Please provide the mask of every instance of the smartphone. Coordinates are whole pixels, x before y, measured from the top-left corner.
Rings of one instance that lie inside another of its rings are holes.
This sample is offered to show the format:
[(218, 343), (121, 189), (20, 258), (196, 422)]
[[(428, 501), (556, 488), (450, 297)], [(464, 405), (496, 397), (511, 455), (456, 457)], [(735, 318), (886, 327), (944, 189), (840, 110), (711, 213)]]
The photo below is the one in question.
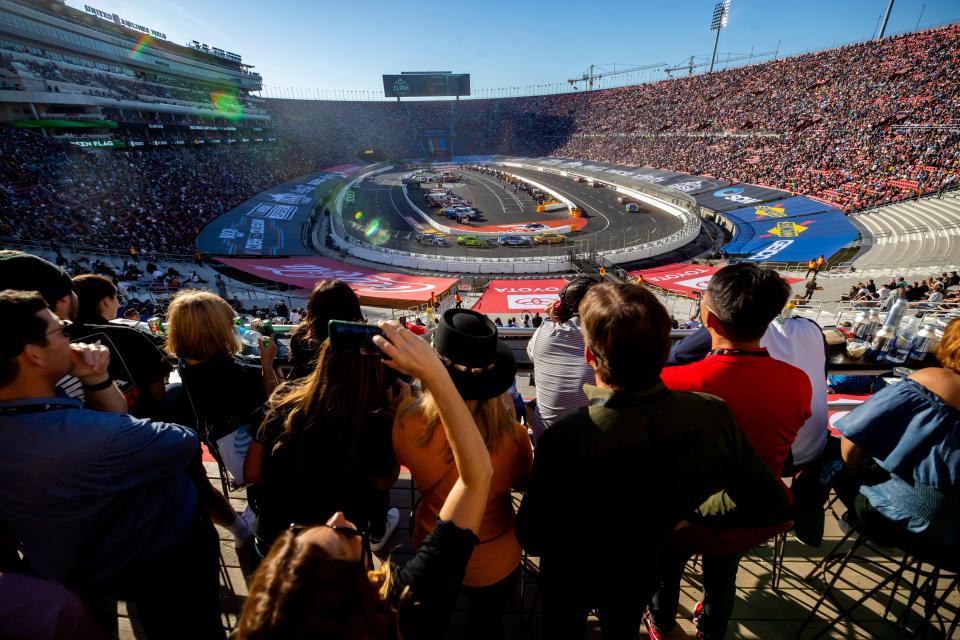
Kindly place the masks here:
[(373, 342), (373, 337), (377, 335), (383, 335), (383, 331), (377, 326), (364, 323), (331, 320), (328, 325), (328, 332), (331, 348), (336, 351), (347, 353), (354, 353), (365, 356), (383, 357), (383, 353)]

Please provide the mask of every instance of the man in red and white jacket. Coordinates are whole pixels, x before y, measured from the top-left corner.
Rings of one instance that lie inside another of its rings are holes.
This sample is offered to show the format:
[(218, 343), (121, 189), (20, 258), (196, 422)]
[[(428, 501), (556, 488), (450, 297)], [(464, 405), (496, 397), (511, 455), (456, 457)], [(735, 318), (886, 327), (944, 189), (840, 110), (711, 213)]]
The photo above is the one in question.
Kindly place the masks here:
[[(712, 351), (703, 360), (686, 365), (664, 369), (661, 376), (665, 385), (672, 390), (708, 393), (722, 398), (728, 405), (758, 455), (779, 478), (798, 432), (811, 414), (811, 383), (803, 370), (771, 357), (760, 344), (770, 322), (779, 314), (790, 296), (790, 285), (773, 270), (763, 270), (748, 262), (724, 267), (713, 276), (701, 301), (701, 317), (710, 334)], [(651, 638), (669, 638), (677, 610), (681, 575), (688, 558), (694, 553), (702, 553), (703, 560), (704, 595), (694, 614), (699, 638), (724, 638), (735, 597), (735, 580), (741, 554), (790, 526), (789, 521), (778, 527), (759, 529), (737, 528), (735, 507), (724, 523), (703, 522), (675, 531), (670, 549), (662, 557), (660, 587), (643, 619)], [(722, 493), (711, 500), (726, 500)], [(783, 483), (783, 489), (789, 498), (789, 489)]]

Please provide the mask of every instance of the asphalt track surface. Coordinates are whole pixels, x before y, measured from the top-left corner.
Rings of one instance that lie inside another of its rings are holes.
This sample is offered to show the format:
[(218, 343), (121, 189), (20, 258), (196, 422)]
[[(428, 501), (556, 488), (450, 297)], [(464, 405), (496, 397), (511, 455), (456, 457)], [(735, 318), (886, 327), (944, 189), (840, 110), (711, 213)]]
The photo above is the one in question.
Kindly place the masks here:
[[(539, 182), (573, 201), (582, 208), (588, 222), (582, 231), (569, 234), (566, 244), (513, 247), (470, 248), (454, 244), (444, 247), (419, 244), (414, 237), (418, 231), (429, 227), (409, 205), (403, 195), (401, 177), (409, 172), (398, 168), (367, 179), (354, 186), (354, 204), (344, 204), (342, 215), (346, 231), (361, 241), (397, 250), (442, 256), (501, 257), (530, 257), (615, 249), (667, 236), (682, 227), (680, 221), (671, 215), (641, 203), (639, 212), (629, 214), (617, 200), (617, 193), (611, 189), (594, 187), (560, 176), (529, 170), (511, 168), (509, 172)], [(465, 184), (452, 186), (453, 192), (473, 203), (482, 215), (469, 226), (503, 225), (567, 219), (567, 212), (537, 213), (535, 201), (524, 192), (514, 192), (513, 187), (492, 176), (463, 169)], [(420, 207), (424, 190), (409, 189), (410, 197)], [(425, 202), (420, 209), (435, 216), (437, 209), (427, 209)], [(442, 224), (455, 223), (437, 215)]]

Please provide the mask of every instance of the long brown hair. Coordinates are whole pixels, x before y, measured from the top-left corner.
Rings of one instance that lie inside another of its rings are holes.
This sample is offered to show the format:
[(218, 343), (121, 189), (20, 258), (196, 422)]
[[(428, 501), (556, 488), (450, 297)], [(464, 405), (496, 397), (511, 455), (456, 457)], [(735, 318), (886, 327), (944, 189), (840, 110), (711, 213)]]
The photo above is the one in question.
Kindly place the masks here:
[[(488, 451), (492, 453), (505, 436), (517, 440), (516, 422), (512, 402), (508, 405), (509, 396), (503, 393), (499, 396), (484, 400), (464, 400), (476, 423)], [(424, 434), (416, 440), (416, 446), (425, 447), (431, 441), (440, 422), (439, 407), (429, 390), (425, 390), (419, 397), (401, 406), (401, 413), (396, 420), (398, 424), (410, 417), (421, 416), (425, 424)], [(452, 452), (447, 445), (447, 459), (452, 461)]]
[(288, 530), (279, 536), (254, 576), (237, 630), (238, 638), (245, 640), (284, 640), (301, 638), (348, 639), (378, 639), (399, 637), (396, 613), (385, 600), (390, 582), (389, 563), (385, 563), (386, 570), (365, 572), (360, 562), (333, 559), (317, 544), (302, 541)]
[(296, 464), (301, 471), (322, 467), (347, 470), (356, 462), (359, 437), (363, 421), (372, 412), (382, 407), (385, 394), (385, 368), (379, 358), (335, 351), (330, 346), (329, 340), (325, 340), (321, 345), (314, 371), (308, 377), (280, 386), (271, 398), (264, 424), (282, 417), (284, 433), (273, 445), (274, 450), (287, 446), (296, 446)]
[(320, 342), (328, 337), (328, 324), (330, 320), (359, 321), (363, 319), (359, 299), (354, 291), (344, 282), (340, 280), (319, 281), (309, 296), (304, 316), (299, 324), (293, 329), (292, 336), (303, 340)]

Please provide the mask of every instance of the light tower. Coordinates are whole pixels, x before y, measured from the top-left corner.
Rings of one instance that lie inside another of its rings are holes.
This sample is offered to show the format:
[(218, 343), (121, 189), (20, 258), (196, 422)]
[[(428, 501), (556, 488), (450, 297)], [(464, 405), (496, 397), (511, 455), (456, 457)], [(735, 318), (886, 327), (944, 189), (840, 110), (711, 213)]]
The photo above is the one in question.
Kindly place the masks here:
[(711, 30), (716, 30), (716, 36), (710, 65), (709, 72), (713, 71), (715, 62), (720, 30), (726, 26), (728, 17), (731, 0), (722, 0), (715, 5), (711, 26)]

